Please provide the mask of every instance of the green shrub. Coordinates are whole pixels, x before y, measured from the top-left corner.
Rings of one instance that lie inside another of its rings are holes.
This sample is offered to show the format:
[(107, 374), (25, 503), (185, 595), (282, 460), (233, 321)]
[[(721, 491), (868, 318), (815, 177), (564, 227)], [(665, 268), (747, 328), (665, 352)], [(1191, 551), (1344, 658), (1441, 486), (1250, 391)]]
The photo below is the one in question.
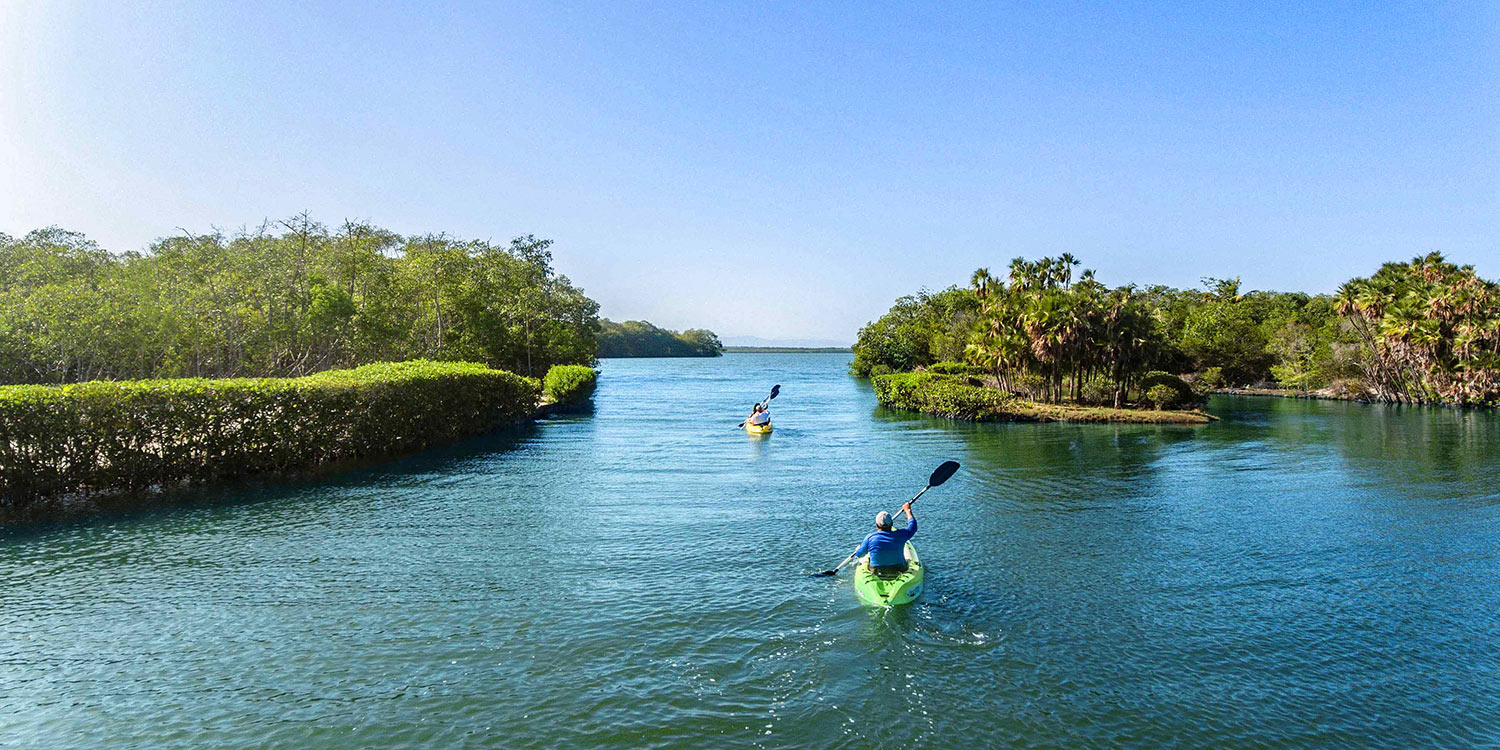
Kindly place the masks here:
[(888, 375), (892, 373), (892, 368), (885, 364), (876, 364), (868, 370), (868, 374), (873, 377)]
[[(1138, 386), (1139, 392), (1145, 395), (1146, 400), (1156, 403), (1158, 408), (1171, 407), (1190, 407), (1198, 404), (1202, 397), (1187, 383), (1179, 377), (1162, 371), (1155, 371), (1147, 373)], [(1164, 386), (1170, 388), (1175, 394), (1174, 398), (1166, 402), (1158, 402), (1150, 397), (1150, 390), (1158, 386)]]
[(566, 405), (580, 405), (586, 403), (592, 396), (596, 387), (597, 371), (590, 367), (579, 365), (556, 365), (549, 369), (544, 378), (543, 385), (545, 395), (555, 403)]
[(377, 364), (289, 379), (179, 379), (81, 383), (61, 386), (0, 386), (0, 501), (17, 501), (55, 493), (96, 490), (133, 490), (187, 482), (213, 481), (255, 474), (285, 472), (336, 460), (408, 452), (486, 431), (496, 425), (532, 414), (541, 386), (533, 379), (471, 363), (413, 361)]
[(1046, 400), (1048, 396), (1048, 384), (1046, 379), (1039, 374), (1028, 372), (1022, 372), (1012, 376), (1010, 380), (1013, 388), (1019, 393), (1031, 400), (1040, 401)]
[(887, 407), (919, 411), (957, 419), (978, 420), (1006, 418), (1005, 405), (1010, 399), (1000, 391), (973, 385), (958, 377), (926, 373), (904, 373), (877, 376), (872, 381), (877, 401)]
[(1212, 390), (1222, 388), (1224, 384), (1224, 380), (1222, 367), (1209, 367), (1198, 376), (1197, 382), (1205, 389)]
[(1166, 384), (1156, 384), (1146, 390), (1145, 399), (1154, 405), (1157, 410), (1161, 410), (1175, 404), (1179, 399), (1179, 394), (1175, 389)]
[(1115, 385), (1109, 378), (1095, 377), (1087, 380), (1083, 383), (1080, 394), (1080, 402), (1084, 404), (1110, 406), (1114, 405)]
[(928, 372), (947, 375), (982, 376), (988, 374), (983, 368), (963, 362), (946, 361), (935, 363), (926, 368)]

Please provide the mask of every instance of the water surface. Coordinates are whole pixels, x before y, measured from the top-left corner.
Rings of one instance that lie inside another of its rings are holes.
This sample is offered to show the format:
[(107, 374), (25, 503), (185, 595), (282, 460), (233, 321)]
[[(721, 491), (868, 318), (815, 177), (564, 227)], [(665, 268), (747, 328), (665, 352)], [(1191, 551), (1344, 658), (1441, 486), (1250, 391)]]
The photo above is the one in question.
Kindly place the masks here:
[[(1213, 426), (973, 425), (880, 409), (866, 385), (843, 374), (848, 355), (733, 354), (714, 360), (605, 360), (594, 414), (566, 417), (319, 482), (209, 494), (202, 505), (8, 532), (0, 539), (0, 744), (21, 747), (1112, 747), (1456, 747), (1500, 743), (1500, 424), (1492, 413), (1256, 398), (1215, 399)], [(917, 546), (929, 568), (925, 598), (908, 609), (881, 613), (858, 607), (847, 580), (807, 577), (853, 550), (878, 509), (895, 510), (945, 458), (963, 461), (963, 471), (920, 501)], [(751, 437), (733, 426), (777, 382), (774, 435)]]

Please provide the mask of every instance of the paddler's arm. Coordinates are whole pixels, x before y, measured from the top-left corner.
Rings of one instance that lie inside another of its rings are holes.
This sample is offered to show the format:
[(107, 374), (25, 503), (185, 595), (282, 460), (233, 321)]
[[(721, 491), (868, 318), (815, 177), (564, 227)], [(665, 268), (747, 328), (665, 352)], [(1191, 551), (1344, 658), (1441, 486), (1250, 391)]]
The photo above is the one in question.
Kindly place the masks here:
[(917, 520), (914, 515), (910, 501), (903, 505), (902, 510), (909, 516), (909, 523), (905, 530), (908, 539), (916, 533), (917, 529)]

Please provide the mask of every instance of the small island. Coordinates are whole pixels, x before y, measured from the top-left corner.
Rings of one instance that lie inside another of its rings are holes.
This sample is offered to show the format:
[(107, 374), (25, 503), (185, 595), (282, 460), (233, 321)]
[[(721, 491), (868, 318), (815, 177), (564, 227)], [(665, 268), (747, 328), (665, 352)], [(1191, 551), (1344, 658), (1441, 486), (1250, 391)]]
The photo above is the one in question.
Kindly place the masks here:
[(1087, 421), (1204, 424), (1214, 419), (1199, 408), (1215, 392), (1351, 399), (1394, 403), (1493, 406), (1500, 402), (1500, 336), (1496, 336), (1500, 287), (1477, 276), (1472, 266), (1457, 266), (1434, 252), (1405, 263), (1387, 263), (1369, 278), (1354, 278), (1333, 295), (1255, 291), (1243, 293), (1237, 279), (1204, 279), (1203, 289), (1103, 285), (1071, 255), (1036, 260), (1014, 259), (1003, 280), (980, 268), (967, 286), (903, 297), (883, 316), (860, 330), (850, 369), (855, 376), (871, 377), (880, 404), (966, 420)]

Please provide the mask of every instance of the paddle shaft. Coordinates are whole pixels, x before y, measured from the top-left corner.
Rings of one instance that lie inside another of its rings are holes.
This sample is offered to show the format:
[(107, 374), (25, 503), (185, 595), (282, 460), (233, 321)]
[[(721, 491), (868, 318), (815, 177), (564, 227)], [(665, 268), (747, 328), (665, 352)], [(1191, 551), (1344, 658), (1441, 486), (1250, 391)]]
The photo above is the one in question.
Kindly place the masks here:
[[(829, 571), (824, 571), (823, 574), (835, 574), (844, 566), (854, 559), (854, 554), (851, 554)], [(921, 491), (909, 501), (913, 503), (923, 495), (927, 490), (931, 489), (932, 485), (930, 485)], [(902, 512), (906, 512), (904, 507)], [(897, 517), (899, 518), (899, 513)]]
[[(779, 383), (773, 390), (771, 394), (758, 405), (765, 408), (770, 400), (774, 399), (779, 389)], [(738, 426), (738, 428), (743, 428), (746, 423), (742, 421)]]
[[(910, 506), (914, 503), (927, 491), (946, 482), (961, 467), (957, 461), (946, 461), (935, 470), (930, 477), (926, 487), (915, 495), (908, 503), (904, 504), (901, 512), (903, 512), (910, 517)], [(851, 554), (831, 570), (823, 571), (814, 575), (823, 576), (829, 576), (834, 575), (845, 565), (854, 559), (855, 555)], [(772, 396), (773, 398), (777, 389), (773, 389)]]
[(851, 554), (829, 571), (825, 571), (824, 574), (829, 575), (837, 574), (838, 571), (852, 560), (854, 559), (854, 554)]
[[(921, 491), (908, 502), (908, 505), (914, 503), (928, 490), (932, 488), (932, 484)], [(910, 515), (905, 505), (903, 507), (894, 518), (899, 519), (902, 514)]]

